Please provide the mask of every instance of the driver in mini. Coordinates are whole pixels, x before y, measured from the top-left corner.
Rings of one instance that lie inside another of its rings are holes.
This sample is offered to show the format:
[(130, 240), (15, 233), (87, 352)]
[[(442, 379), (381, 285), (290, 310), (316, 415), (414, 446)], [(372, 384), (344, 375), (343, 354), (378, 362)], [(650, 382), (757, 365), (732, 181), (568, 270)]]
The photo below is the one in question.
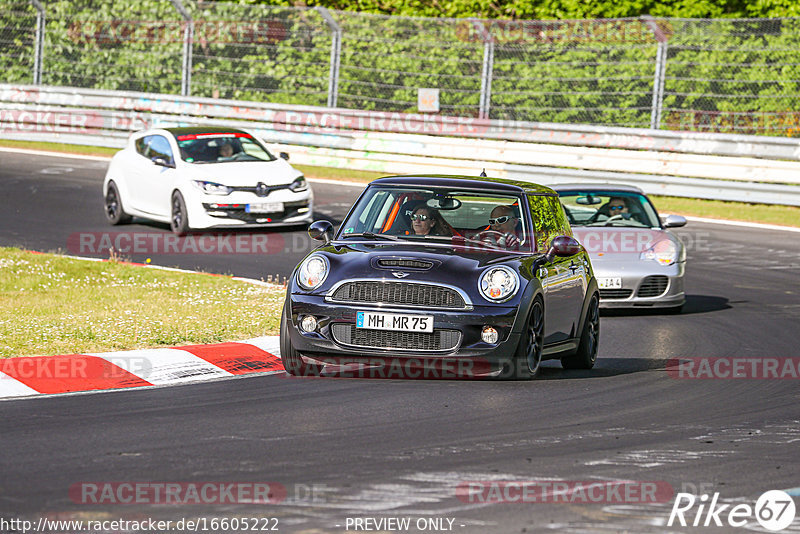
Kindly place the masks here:
[[(513, 208), (505, 205), (499, 205), (492, 210), (489, 220), (491, 231), (486, 233), (492, 243), (510, 250), (518, 250), (520, 245), (520, 239), (521, 231), (519, 218), (515, 214)], [(491, 232), (497, 232), (497, 234), (492, 234)]]

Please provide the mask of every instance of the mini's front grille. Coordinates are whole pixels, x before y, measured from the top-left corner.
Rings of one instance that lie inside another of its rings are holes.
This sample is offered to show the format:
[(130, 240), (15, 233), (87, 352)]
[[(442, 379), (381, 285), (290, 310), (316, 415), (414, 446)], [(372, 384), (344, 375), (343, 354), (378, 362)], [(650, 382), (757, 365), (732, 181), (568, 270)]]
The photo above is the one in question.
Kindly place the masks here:
[(378, 267), (385, 268), (402, 268), (407, 269), (428, 270), (433, 266), (433, 262), (421, 260), (409, 259), (402, 259), (388, 258), (386, 259), (378, 259), (377, 262)]
[(372, 281), (363, 281), (359, 282), (348, 282), (338, 287), (330, 299), (334, 301), (361, 303), (376, 303), (396, 305), (462, 309), (466, 307), (465, 301), (459, 293), (453, 289), (441, 286), (416, 283)]
[(455, 349), (460, 344), (461, 334), (458, 330), (437, 329), (430, 333), (374, 330), (358, 328), (353, 324), (336, 323), (332, 325), (332, 334), (335, 341), (344, 345), (377, 349), (394, 349), (418, 351), (447, 351)]
[(668, 284), (668, 277), (663, 275), (652, 275), (644, 278), (637, 292), (637, 297), (654, 297), (662, 295), (666, 291)]
[(631, 296), (632, 292), (632, 289), (600, 289), (599, 291), (601, 299), (625, 299)]

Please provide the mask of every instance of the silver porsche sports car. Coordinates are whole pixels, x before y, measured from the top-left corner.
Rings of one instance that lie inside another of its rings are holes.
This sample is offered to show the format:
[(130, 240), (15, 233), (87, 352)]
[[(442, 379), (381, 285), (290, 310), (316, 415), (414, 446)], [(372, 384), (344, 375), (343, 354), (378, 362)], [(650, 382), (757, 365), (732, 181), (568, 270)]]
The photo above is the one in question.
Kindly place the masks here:
[(589, 253), (598, 283), (601, 308), (661, 307), (678, 313), (685, 302), (683, 278), (685, 273), (686, 255), (684, 244), (668, 229), (686, 225), (685, 217), (670, 215), (662, 222), (654, 206), (641, 190), (633, 186), (601, 184), (562, 184), (552, 186), (558, 193), (575, 236)]

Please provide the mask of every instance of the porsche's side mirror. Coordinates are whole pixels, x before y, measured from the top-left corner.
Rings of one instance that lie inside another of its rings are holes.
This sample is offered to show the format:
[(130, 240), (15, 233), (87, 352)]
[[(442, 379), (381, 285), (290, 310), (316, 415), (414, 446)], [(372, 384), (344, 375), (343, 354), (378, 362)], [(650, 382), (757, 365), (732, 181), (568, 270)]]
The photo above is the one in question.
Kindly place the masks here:
[(317, 240), (323, 240), (327, 243), (330, 242), (333, 236), (333, 225), (329, 221), (323, 220), (316, 221), (311, 224), (308, 229), (308, 233), (311, 238)]
[(683, 216), (675, 215), (668, 215), (664, 222), (664, 228), (673, 228), (682, 227), (686, 225), (687, 221)]

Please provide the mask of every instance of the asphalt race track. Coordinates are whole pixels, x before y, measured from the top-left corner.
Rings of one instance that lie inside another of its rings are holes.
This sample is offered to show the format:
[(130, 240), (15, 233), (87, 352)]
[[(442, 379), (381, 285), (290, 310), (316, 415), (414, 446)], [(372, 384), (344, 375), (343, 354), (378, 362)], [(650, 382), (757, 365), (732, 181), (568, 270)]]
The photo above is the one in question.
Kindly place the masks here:
[[(700, 496), (718, 494), (718, 503), (754, 505), (765, 490), (789, 490), (800, 507), (800, 383), (797, 379), (686, 379), (666, 370), (668, 359), (697, 357), (792, 361), (797, 371), (800, 318), (800, 234), (693, 222), (678, 231), (690, 247), (686, 284), (688, 301), (681, 315), (617, 312), (602, 315), (599, 364), (591, 371), (564, 371), (557, 362), (546, 362), (541, 379), (533, 382), (319, 378), (289, 378), (281, 374), (173, 387), (0, 401), (0, 518), (146, 519), (277, 518), (260, 524), (284, 532), (353, 532), (358, 527), (381, 525), (384, 532), (402, 531), (379, 520), (410, 520), (409, 532), (517, 533), (544, 532), (766, 532), (753, 517), (739, 529), (727, 524), (727, 510), (719, 515), (723, 528), (666, 526), (678, 491), (696, 495), (699, 501), (684, 516), (691, 525), (700, 507)], [(73, 234), (122, 231), (168, 234), (166, 226), (138, 222), (113, 229), (104, 222), (100, 189), (106, 162), (0, 152), (0, 245), (69, 252)], [(122, 483), (269, 483), (275, 491), (269, 504), (210, 503), (196, 504), (90, 503), (76, 490), (93, 484)], [(156, 251), (128, 254), (130, 260), (259, 278), (273, 272), (285, 276), (313, 244), (300, 229), (277, 234), (284, 244), (267, 254), (161, 254)], [(610, 484), (616, 480), (670, 490), (656, 502), (631, 495), (584, 498), (574, 492), (522, 498), (504, 487), (575, 488), (578, 482)], [(314, 183), (318, 214), (339, 221), (360, 189)], [(800, 532), (799, 518), (784, 532)], [(219, 525), (210, 532), (243, 531)], [(463, 494), (463, 488), (490, 488)]]

